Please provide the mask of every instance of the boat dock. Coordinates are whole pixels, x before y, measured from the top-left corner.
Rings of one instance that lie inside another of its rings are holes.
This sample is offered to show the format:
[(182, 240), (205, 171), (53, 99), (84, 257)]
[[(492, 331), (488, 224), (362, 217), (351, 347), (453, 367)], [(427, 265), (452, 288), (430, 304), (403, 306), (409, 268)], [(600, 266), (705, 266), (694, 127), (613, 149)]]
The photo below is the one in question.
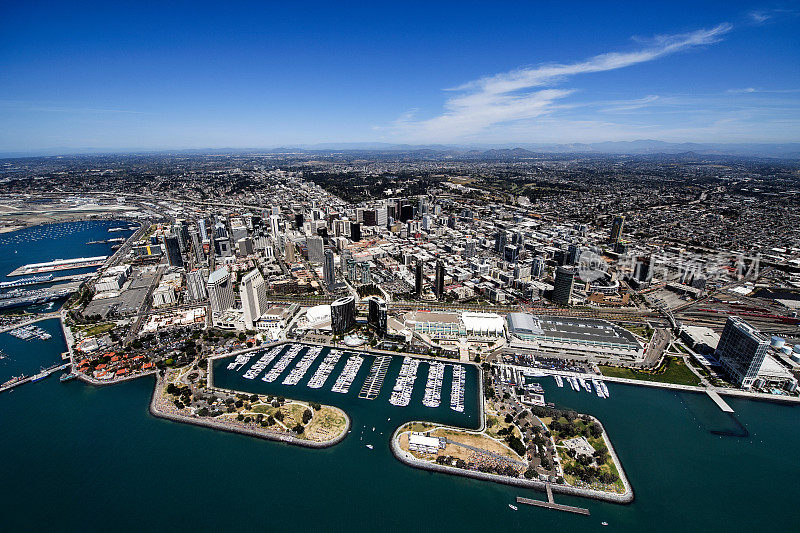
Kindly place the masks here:
[(299, 362), (291, 371), (283, 381), (282, 384), (287, 385), (295, 385), (299, 383), (315, 360), (317, 359), (321, 352), (322, 347), (316, 346), (309, 349), (304, 355)]
[(323, 361), (307, 384), (308, 387), (317, 389), (323, 386), (332, 372), (340, 358), (342, 353), (340, 350), (332, 349)]
[(733, 413), (734, 411), (721, 397), (715, 390), (710, 388), (706, 388), (705, 390), (708, 395), (717, 405), (723, 412)]
[(355, 379), (360, 368), (364, 360), (362, 357), (355, 355), (349, 358), (341, 374), (340, 374), (331, 390), (338, 393), (345, 393), (349, 392), (350, 386)]
[(381, 356), (375, 358), (368, 375), (363, 385), (358, 397), (363, 399), (374, 400), (379, 395), (391, 361), (391, 356)]
[(66, 369), (70, 367), (70, 363), (59, 363), (57, 364), (42, 370), (38, 373), (32, 376), (25, 377), (16, 381), (0, 386), (0, 392), (4, 392), (20, 385), (34, 381), (37, 381), (46, 377), (57, 371)]
[(550, 483), (547, 483), (546, 486), (548, 501), (538, 500), (520, 497), (516, 498), (517, 503), (541, 507), (589, 516), (590, 514), (588, 509), (576, 507), (555, 503)]

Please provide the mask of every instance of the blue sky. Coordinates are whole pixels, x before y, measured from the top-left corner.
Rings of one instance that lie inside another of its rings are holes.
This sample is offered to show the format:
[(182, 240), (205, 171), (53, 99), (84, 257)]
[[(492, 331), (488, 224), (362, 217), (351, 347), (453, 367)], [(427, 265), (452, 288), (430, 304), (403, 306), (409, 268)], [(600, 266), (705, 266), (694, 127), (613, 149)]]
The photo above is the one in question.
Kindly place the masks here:
[(268, 147), (327, 142), (446, 143), (559, 143), (646, 139), (706, 142), (800, 142), (800, 3), (757, 4), (729, 2), (600, 3), (471, 2), (253, 3), (61, 3), (24, 1), (0, 4), (0, 152), (55, 148), (150, 149), (225, 147)]

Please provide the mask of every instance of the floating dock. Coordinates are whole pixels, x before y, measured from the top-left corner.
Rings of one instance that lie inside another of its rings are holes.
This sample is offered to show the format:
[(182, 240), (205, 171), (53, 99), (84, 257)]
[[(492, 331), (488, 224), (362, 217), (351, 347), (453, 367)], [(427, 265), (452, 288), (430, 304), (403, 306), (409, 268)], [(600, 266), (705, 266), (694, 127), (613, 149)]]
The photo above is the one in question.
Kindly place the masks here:
[(375, 359), (371, 367), (368, 375), (362, 387), (358, 397), (363, 399), (374, 400), (379, 395), (391, 361), (391, 356), (380, 356)]

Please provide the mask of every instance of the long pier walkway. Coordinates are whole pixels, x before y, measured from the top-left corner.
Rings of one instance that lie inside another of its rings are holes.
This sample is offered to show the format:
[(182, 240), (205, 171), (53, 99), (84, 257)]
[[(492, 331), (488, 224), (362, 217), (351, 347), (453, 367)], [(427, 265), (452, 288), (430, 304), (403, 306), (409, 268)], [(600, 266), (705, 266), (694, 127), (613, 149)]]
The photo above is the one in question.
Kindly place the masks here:
[[(64, 370), (70, 367), (70, 363), (58, 363), (43, 370), (39, 373), (47, 373), (42, 379), (46, 377), (59, 370)], [(0, 392), (4, 392), (8, 390), (12, 389), (20, 385), (31, 382), (34, 376), (30, 376), (25, 378), (8, 385), (0, 387)]]
[(708, 395), (717, 405), (723, 412), (733, 413), (734, 411), (721, 397), (715, 390), (711, 388), (707, 388), (706, 392)]
[(520, 497), (516, 498), (517, 503), (519, 503), (546, 508), (579, 514), (588, 516), (590, 513), (588, 509), (576, 507), (555, 503), (550, 483), (547, 483), (546, 486), (548, 501), (538, 500)]

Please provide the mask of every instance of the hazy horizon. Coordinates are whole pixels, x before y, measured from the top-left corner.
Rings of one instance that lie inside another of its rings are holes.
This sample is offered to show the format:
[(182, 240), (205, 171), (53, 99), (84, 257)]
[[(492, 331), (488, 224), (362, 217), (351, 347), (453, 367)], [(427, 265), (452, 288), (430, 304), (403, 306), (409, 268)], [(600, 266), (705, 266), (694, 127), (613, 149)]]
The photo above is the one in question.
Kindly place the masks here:
[(252, 4), (225, 11), (210, 3), (150, 7), (140, 3), (75, 7), (32, 2), (2, 8), (0, 63), (5, 76), (0, 93), (0, 153), (75, 152), (90, 150), (113, 152), (293, 147), (320, 144), (376, 143), (418, 145), (496, 146), (584, 144), (654, 140), (667, 143), (732, 144), (790, 144), (800, 141), (800, 10), (797, 3), (735, 5), (676, 2), (665, 5), (637, 5), (618, 11), (591, 2), (556, 5), (409, 3), (362, 7), (317, 4), (301, 10), (291, 6)]

